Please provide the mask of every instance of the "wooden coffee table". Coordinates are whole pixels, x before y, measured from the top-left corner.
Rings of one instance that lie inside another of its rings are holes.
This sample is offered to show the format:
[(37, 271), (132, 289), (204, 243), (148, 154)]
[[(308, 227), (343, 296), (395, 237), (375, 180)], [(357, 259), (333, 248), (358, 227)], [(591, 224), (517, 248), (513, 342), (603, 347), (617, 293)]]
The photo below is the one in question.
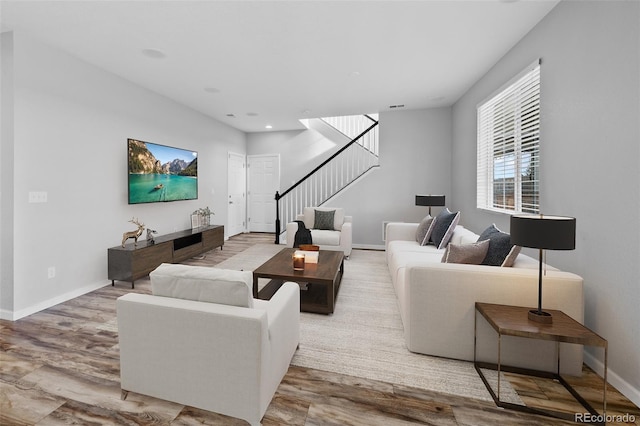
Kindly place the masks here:
[[(292, 281), (301, 284), (300, 311), (329, 314), (333, 312), (344, 269), (344, 253), (340, 251), (330, 251), (320, 250), (318, 264), (306, 263), (303, 271), (293, 271), (292, 255), (298, 249), (290, 248), (285, 248), (259, 267), (253, 271), (253, 296), (260, 299), (269, 300), (285, 281)], [(258, 278), (270, 278), (271, 280), (265, 287), (258, 292)]]

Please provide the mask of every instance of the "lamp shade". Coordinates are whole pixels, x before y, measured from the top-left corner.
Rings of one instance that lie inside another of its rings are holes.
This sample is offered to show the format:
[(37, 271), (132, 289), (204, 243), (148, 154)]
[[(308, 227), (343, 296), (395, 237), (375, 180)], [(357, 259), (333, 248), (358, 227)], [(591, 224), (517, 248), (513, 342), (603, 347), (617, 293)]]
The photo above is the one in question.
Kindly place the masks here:
[(415, 206), (445, 206), (445, 195), (415, 195)]
[(575, 249), (576, 219), (571, 217), (535, 215), (512, 215), (510, 222), (510, 227), (511, 243), (523, 247), (554, 250), (571, 250)]

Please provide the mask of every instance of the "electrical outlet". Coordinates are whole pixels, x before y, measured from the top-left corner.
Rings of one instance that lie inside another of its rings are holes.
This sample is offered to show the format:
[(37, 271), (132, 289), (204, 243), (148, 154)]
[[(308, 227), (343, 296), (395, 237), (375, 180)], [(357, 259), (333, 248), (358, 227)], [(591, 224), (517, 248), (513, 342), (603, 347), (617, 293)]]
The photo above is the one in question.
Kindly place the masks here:
[(47, 192), (43, 191), (30, 191), (29, 194), (29, 203), (46, 203), (47, 201)]
[(48, 277), (49, 279), (54, 278), (56, 274), (56, 270), (55, 267), (49, 267), (48, 270)]

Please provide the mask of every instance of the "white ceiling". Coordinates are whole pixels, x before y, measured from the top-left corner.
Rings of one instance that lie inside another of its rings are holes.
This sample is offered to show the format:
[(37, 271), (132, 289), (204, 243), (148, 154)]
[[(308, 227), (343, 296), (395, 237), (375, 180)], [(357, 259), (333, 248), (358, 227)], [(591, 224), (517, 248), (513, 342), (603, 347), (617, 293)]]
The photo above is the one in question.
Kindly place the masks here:
[[(472, 1), (196, 1), (3, 1), (0, 5), (2, 31), (23, 31), (48, 44), (246, 132), (264, 131), (268, 123), (276, 130), (301, 128), (299, 118), (381, 112), (399, 103), (410, 109), (451, 105), (554, 7), (559, 1), (476, 0)], [(141, 53), (145, 49), (157, 49), (165, 54), (165, 58), (151, 58)]]

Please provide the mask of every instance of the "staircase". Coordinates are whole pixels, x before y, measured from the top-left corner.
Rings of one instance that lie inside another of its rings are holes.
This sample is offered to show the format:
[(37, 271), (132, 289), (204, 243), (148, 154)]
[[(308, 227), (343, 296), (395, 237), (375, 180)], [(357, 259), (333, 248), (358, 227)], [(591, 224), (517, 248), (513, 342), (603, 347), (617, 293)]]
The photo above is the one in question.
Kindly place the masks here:
[(350, 185), (373, 168), (378, 166), (378, 127), (377, 114), (322, 118), (313, 120), (320, 120), (334, 129), (345, 137), (349, 142), (334, 154), (281, 194), (276, 192), (275, 198), (276, 202), (275, 243), (279, 243), (282, 231), (281, 222), (288, 223), (295, 220), (305, 207), (313, 207), (320, 206)]

